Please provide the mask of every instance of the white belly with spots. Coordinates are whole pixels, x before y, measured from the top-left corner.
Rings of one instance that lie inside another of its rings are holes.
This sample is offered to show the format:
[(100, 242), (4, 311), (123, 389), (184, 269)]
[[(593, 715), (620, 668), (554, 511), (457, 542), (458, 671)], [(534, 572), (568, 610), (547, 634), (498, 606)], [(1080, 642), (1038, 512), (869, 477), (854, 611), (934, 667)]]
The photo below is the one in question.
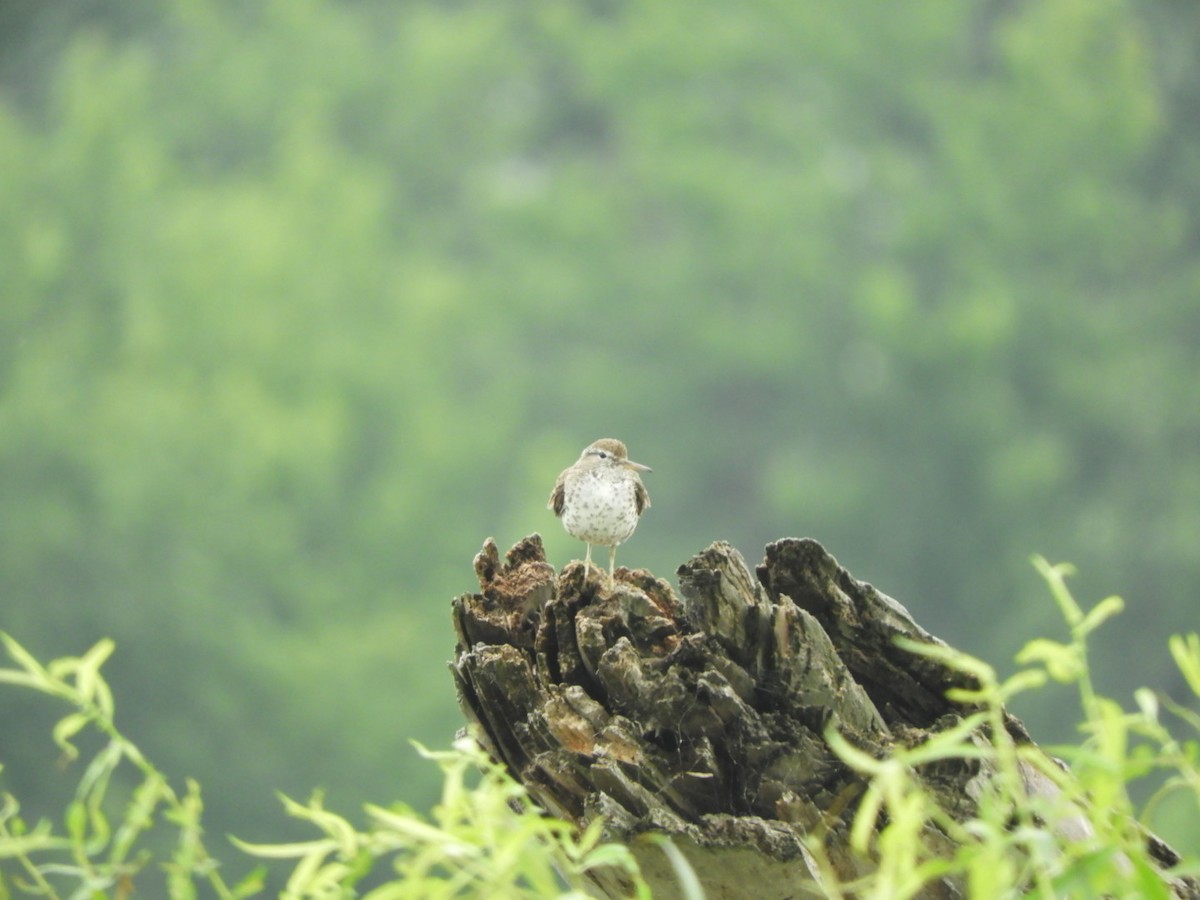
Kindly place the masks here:
[(634, 483), (626, 479), (614, 481), (589, 473), (577, 479), (566, 491), (562, 520), (565, 530), (573, 536), (590, 544), (616, 546), (630, 537), (638, 525)]

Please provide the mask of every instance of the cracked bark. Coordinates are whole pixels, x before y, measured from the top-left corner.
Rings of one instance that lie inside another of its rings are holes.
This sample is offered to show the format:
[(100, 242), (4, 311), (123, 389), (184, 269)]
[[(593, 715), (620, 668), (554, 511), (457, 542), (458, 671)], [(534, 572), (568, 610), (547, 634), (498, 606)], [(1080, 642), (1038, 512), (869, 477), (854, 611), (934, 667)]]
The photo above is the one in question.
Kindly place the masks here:
[[(848, 848), (848, 827), (864, 783), (831, 751), (824, 737), (830, 724), (861, 749), (881, 757), (897, 742), (910, 745), (960, 721), (971, 709), (945, 698), (950, 687), (973, 687), (966, 675), (895, 645), (897, 636), (940, 645), (899, 603), (849, 575), (815, 540), (785, 539), (772, 543), (753, 574), (732, 546), (716, 542), (678, 569), (680, 594), (645, 570), (619, 570), (613, 585), (573, 562), (559, 574), (545, 559), (540, 536), (534, 534), (515, 545), (502, 561), (491, 538), (474, 561), (481, 591), (457, 597), (452, 607), (458, 642), (453, 670), (461, 708), (489, 752), (508, 767), (547, 811), (581, 825), (602, 814), (609, 838), (629, 842), (656, 897), (676, 896), (675, 877), (660, 850), (633, 838), (646, 831), (664, 832), (684, 851), (710, 898), (821, 896), (819, 881), (801, 837), (818, 826), (825, 830), (825, 850), (841, 878), (851, 878), (869, 864)], [(941, 764), (924, 775), (947, 809), (968, 814), (986, 766)], [(617, 873), (605, 873), (596, 886), (610, 896), (626, 896), (628, 887)], [(948, 880), (930, 886), (924, 897), (960, 897), (961, 885)], [(1151, 851), (1165, 867), (1177, 861), (1171, 849), (1150, 835)], [(1024, 772), (1029, 792), (1055, 789), (1043, 774)], [(1019, 720), (1008, 715), (1005, 725), (1016, 741), (1032, 742)], [(1178, 896), (1200, 897), (1194, 881), (1175, 884)]]

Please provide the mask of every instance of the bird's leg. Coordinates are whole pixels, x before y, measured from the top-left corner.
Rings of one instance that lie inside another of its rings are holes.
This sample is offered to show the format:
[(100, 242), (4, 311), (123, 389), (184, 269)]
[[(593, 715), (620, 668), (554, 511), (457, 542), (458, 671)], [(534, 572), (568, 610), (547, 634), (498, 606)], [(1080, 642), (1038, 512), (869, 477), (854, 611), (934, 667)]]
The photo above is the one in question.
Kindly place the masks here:
[(586, 542), (585, 567), (585, 582), (590, 574), (591, 556), (591, 544)]
[(611, 583), (614, 577), (615, 561), (617, 545), (615, 544), (609, 547), (610, 566), (609, 567), (609, 577)]

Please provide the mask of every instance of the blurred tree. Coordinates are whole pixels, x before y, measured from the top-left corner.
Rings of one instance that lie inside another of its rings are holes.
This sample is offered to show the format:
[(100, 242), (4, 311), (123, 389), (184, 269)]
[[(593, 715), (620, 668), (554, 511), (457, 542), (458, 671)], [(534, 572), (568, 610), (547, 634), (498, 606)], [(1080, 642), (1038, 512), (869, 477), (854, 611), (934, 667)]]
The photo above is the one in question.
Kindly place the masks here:
[[(256, 838), (279, 827), (272, 790), (328, 785), (332, 801), (433, 798), (407, 736), (442, 744), (458, 722), (443, 664), (453, 645), (444, 598), (470, 587), (469, 560), (488, 533), (503, 543), (540, 529), (560, 563), (578, 549), (542, 507), (554, 475), (596, 436), (618, 435), (648, 464), (655, 507), (622, 560), (664, 574), (712, 539), (729, 538), (751, 558), (769, 538), (808, 532), (964, 649), (999, 661), (1056, 619), (1025, 560), (1032, 551), (1077, 562), (1089, 587), (1125, 593), (1134, 625), (1111, 637), (1106, 690), (1168, 678), (1163, 636), (1190, 625), (1200, 580), (1197, 373), (1197, 75), (1192, 4), (1082, 0), (910, 4), (903, 17), (880, 17), (873, 5), (409, 3), (189, 2), (81, 4), (48, 12), (10, 4), (0, 68), (0, 248), (0, 624), (42, 656), (79, 651), (106, 634), (120, 647), (111, 667), (126, 730), (169, 770), (204, 782), (214, 829)], [(0, 759), (28, 797), (45, 789), (43, 729), (0, 728)], [(1021, 711), (1052, 731), (1052, 711)], [(19, 713), (0, 696), (0, 721)]]

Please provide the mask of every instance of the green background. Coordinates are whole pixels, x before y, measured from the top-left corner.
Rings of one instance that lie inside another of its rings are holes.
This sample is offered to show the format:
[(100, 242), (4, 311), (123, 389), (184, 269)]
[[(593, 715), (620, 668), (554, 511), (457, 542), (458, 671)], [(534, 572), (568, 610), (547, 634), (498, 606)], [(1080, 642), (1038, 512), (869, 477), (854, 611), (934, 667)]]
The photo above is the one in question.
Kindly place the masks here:
[[(1007, 670), (1024, 641), (1064, 630), (1029, 554), (1075, 562), (1082, 602), (1120, 592), (1129, 607), (1094, 646), (1099, 687), (1125, 700), (1141, 684), (1184, 696), (1164, 646), (1168, 634), (1196, 628), (1200, 564), (1200, 9), (1192, 0), (992, 0), (812, 3), (608, 2), (22, 2), (0, 5), (0, 626), (43, 658), (76, 653), (111, 635), (119, 724), (168, 774), (202, 782), (210, 834), (281, 840), (287, 826), (274, 794), (326, 787), (332, 808), (435, 798), (436, 772), (407, 742), (446, 746), (460, 722), (449, 677), (451, 596), (474, 588), (471, 558), (490, 534), (504, 547), (539, 530), (556, 565), (583, 554), (544, 506), (555, 477), (594, 438), (618, 436), (644, 464), (654, 505), (617, 561), (665, 576), (714, 539), (730, 540), (754, 565), (769, 539), (812, 535), (860, 577), (899, 599), (930, 632)], [(52, 703), (0, 691), (0, 786), (21, 796), (30, 815), (54, 810), (79, 774), (54, 767)], [(1070, 740), (1077, 709), (1066, 691), (1018, 707), (1040, 741)], [(1197, 840), (1168, 807), (1160, 824), (1175, 840)]]

